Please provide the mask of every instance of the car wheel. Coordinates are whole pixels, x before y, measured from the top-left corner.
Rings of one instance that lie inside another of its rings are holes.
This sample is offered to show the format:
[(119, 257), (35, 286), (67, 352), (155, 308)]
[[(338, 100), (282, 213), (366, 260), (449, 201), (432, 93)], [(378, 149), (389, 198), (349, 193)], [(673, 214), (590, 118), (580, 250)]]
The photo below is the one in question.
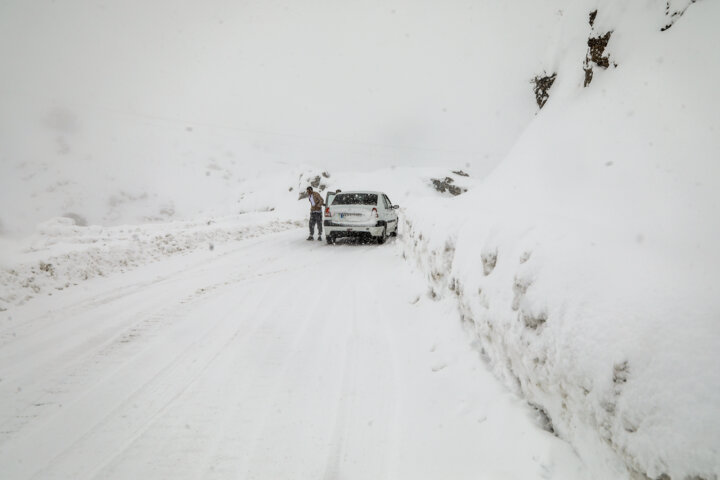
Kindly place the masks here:
[(382, 232), (380, 236), (377, 239), (377, 243), (380, 245), (384, 244), (387, 237), (387, 227), (384, 227)]
[(327, 244), (331, 245), (334, 244), (335, 239), (334, 238), (334, 237), (330, 235), (326, 235), (326, 238)]

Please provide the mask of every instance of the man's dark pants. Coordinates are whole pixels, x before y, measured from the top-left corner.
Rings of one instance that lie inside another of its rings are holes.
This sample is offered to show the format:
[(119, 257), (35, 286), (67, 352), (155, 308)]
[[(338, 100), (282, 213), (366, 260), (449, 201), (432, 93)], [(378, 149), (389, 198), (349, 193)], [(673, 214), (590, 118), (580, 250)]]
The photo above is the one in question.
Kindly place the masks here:
[(322, 212), (311, 212), (310, 217), (309, 224), (310, 236), (314, 236), (314, 225), (317, 224), (318, 230), (318, 235), (321, 236), (322, 234)]

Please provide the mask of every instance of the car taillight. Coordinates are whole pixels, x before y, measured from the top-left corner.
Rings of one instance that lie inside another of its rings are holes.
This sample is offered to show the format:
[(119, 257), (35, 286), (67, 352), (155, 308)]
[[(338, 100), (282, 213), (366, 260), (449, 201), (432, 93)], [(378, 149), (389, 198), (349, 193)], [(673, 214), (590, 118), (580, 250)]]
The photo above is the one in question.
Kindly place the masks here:
[(378, 212), (376, 208), (374, 208), (373, 207), (372, 212), (375, 216), (377, 219), (378, 217)]
[(326, 216), (324, 217), (331, 217), (331, 213), (330, 212), (329, 207), (326, 207), (324, 215)]

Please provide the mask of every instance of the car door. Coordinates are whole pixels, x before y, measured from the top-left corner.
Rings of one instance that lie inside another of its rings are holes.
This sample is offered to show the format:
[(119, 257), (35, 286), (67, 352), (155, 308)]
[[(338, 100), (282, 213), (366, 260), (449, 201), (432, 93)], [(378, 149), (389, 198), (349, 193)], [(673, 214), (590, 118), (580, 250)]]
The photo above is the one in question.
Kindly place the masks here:
[(390, 219), (389, 212), (390, 211), (389, 206), (387, 202), (386, 196), (384, 194), (380, 196), (380, 200), (378, 203), (378, 207), (381, 212), (381, 218), (388, 226), (388, 231), (392, 230), (391, 229), (388, 223)]
[(386, 205), (386, 216), (387, 214), (386, 221), (388, 226), (387, 230), (388, 234), (392, 232), (396, 231), (397, 227), (398, 218), (396, 209), (394, 209), (392, 203), (387, 195), (383, 194), (383, 198)]

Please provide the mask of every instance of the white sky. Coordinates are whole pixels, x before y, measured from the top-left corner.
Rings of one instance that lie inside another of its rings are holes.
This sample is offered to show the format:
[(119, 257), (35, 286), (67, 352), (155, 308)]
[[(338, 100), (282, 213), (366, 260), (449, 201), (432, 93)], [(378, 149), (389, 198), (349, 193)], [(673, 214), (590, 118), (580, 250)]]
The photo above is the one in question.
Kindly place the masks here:
[(452, 1), (256, 1), (217, 0), (198, 2), (127, 0), (120, 2), (65, 0), (31, 2), (16, 0), (0, 4), (0, 56), (4, 62), (0, 96), (28, 105), (36, 101), (73, 110), (83, 109), (141, 120), (176, 121), (189, 125), (225, 127), (238, 136), (266, 133), (280, 143), (308, 138), (317, 148), (352, 149), (365, 146), (406, 146), (408, 163), (414, 163), (414, 149), (423, 154), (422, 164), (442, 155), (494, 163), (504, 154), (535, 109), (529, 79), (539, 67), (538, 53), (543, 51), (531, 37), (538, 18), (510, 18), (502, 2)]

